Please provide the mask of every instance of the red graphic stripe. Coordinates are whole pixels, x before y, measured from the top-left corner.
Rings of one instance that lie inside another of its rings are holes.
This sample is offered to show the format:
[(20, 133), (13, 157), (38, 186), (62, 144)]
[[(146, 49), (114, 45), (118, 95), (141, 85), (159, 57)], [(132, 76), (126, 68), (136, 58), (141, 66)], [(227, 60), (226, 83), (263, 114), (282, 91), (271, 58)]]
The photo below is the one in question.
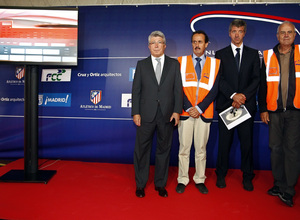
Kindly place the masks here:
[(255, 13), (248, 12), (230, 11), (210, 11), (206, 12), (200, 13), (196, 15), (191, 18), (190, 23), (196, 18), (199, 17), (207, 15), (219, 14), (236, 15), (241, 15), (245, 16), (256, 17), (270, 19), (284, 21), (286, 20), (295, 23), (300, 23), (300, 20), (292, 19), (284, 17), (270, 15)]

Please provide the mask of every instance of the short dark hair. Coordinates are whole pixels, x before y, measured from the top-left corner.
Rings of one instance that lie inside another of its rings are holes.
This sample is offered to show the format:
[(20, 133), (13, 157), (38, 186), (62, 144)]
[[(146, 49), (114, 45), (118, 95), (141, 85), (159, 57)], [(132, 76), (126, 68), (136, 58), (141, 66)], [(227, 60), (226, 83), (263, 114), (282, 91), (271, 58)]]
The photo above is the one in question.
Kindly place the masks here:
[(193, 40), (193, 36), (196, 34), (203, 34), (205, 37), (205, 43), (208, 43), (209, 41), (208, 35), (202, 30), (196, 30), (198, 31), (194, 31), (192, 34), (191, 39), (191, 43)]
[(235, 19), (230, 23), (229, 28), (229, 32), (230, 32), (233, 26), (240, 27), (244, 27), (244, 29), (245, 33), (247, 29), (247, 25), (245, 21), (240, 19)]

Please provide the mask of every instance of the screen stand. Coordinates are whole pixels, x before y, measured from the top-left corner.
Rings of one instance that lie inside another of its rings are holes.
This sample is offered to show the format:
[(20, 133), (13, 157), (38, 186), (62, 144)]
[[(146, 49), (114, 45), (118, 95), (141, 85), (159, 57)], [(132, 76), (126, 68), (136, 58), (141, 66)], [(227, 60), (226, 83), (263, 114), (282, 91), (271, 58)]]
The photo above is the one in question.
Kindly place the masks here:
[(42, 183), (46, 183), (56, 174), (56, 170), (38, 170), (38, 78), (39, 74), (38, 70), (38, 66), (30, 66), (25, 66), (25, 83), (24, 96), (25, 100), (24, 105), (24, 170), (12, 170), (0, 177), (0, 182), (21, 182)]

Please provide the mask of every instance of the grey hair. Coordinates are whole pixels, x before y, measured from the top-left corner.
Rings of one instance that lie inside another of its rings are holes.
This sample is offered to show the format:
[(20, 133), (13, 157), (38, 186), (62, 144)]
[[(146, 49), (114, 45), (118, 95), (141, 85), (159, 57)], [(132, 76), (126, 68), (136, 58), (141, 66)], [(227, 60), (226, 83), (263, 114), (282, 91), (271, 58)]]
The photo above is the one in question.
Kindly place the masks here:
[(150, 43), (150, 41), (152, 37), (161, 37), (163, 40), (164, 44), (166, 44), (166, 40), (165, 36), (162, 32), (157, 30), (158, 31), (154, 31), (149, 35), (148, 40), (149, 45)]
[(246, 34), (247, 26), (247, 25), (245, 21), (240, 19), (235, 19), (230, 23), (229, 28), (229, 32), (230, 32), (233, 26), (240, 27), (244, 27), (244, 30)]
[(295, 30), (295, 26), (292, 22), (288, 21), (284, 21), (278, 26), (277, 31), (277, 33), (279, 33), (279, 29), (280, 29), (282, 25), (287, 24), (292, 25), (294, 30)]

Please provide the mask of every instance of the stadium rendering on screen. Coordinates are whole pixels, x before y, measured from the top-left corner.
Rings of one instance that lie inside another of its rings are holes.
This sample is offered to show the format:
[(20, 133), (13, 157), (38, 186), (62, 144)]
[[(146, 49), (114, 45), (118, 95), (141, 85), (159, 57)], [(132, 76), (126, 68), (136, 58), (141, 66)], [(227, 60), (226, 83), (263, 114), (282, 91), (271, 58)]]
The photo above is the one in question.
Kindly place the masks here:
[(20, 64), (47, 65), (60, 65), (77, 66), (78, 43), (78, 8), (0, 8), (0, 62), (16, 63)]

